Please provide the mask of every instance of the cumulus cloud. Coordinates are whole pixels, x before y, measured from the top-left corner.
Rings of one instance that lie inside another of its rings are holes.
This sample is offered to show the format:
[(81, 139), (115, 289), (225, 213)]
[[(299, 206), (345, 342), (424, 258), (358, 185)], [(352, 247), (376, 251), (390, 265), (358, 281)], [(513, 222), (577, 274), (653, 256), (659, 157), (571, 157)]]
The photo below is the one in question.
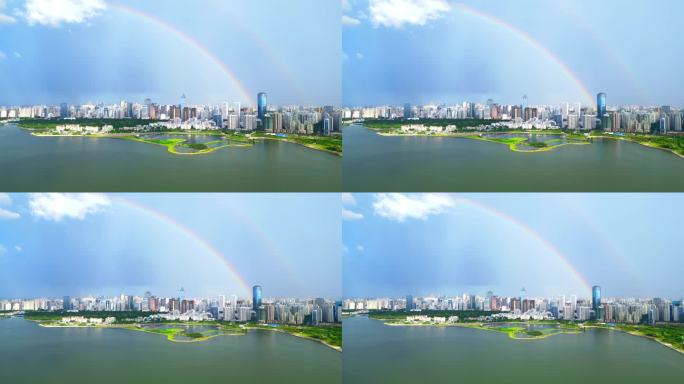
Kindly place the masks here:
[(352, 193), (342, 193), (341, 195), (343, 204), (348, 205), (356, 205), (356, 200)]
[(29, 207), (32, 215), (37, 218), (52, 221), (60, 221), (65, 218), (82, 220), (88, 215), (98, 213), (111, 204), (110, 200), (106, 195), (100, 194), (92, 194), (86, 193), (82, 194), (46, 193), (30, 194)]
[(56, 27), (62, 24), (75, 23), (82, 23), (100, 14), (106, 7), (104, 0), (27, 0), (25, 9), (23, 13), (27, 21), (31, 25), (38, 24)]
[(364, 246), (360, 245), (357, 245), (356, 249), (358, 250), (356, 251), (363, 252), (365, 250)]
[(21, 246), (15, 245), (15, 247), (14, 247), (17, 252), (20, 252), (24, 249)]
[(441, 17), (445, 13), (450, 10), (450, 6), (446, 0), (370, 0), (369, 9), (372, 22), (374, 26), (383, 26), (388, 27), (401, 28), (406, 25), (417, 25), (424, 26), (427, 22)]
[(398, 193), (382, 193), (376, 195), (373, 205), (374, 213), (379, 216), (387, 219), (402, 222), (408, 219), (413, 219), (426, 220), (429, 216), (440, 214), (454, 206), (454, 201), (446, 195), (440, 194), (422, 194), (410, 195)]
[(365, 56), (361, 53), (356, 53), (356, 55), (355, 55), (357, 59), (362, 60), (364, 57)]
[(362, 22), (358, 19), (347, 15), (343, 15), (342, 18), (342, 24), (345, 26), (356, 26), (360, 24)]
[(342, 216), (343, 220), (360, 220), (364, 218), (363, 214), (359, 213), (346, 209), (342, 209)]
[(10, 195), (7, 193), (0, 193), (0, 205), (7, 205), (11, 204), (11, 200), (12, 202)]

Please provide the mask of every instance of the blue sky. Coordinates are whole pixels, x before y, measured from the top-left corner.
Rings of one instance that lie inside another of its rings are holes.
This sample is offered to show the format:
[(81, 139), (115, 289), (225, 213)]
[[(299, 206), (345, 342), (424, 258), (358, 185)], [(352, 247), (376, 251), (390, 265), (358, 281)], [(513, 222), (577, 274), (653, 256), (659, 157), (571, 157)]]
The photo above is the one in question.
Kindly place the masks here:
[[(0, 194), (0, 298), (123, 293), (142, 294), (147, 290), (162, 295), (174, 295), (182, 285), (189, 296), (198, 295), (238, 294), (244, 298), (246, 293), (231, 270), (208, 247), (213, 247), (230, 262), (248, 285), (261, 284), (266, 297), (341, 297), (340, 199), (338, 194), (136, 194), (130, 195), (66, 194)], [(153, 212), (159, 212), (192, 230), (194, 236)]]
[(627, 296), (679, 298), (683, 296), (681, 280), (684, 270), (681, 260), (681, 209), (684, 205), (684, 196), (677, 194), (465, 194), (443, 195), (404, 194), (356, 194), (344, 196), (343, 253), (343, 284), (345, 297), (402, 296), (408, 293), (419, 295), (457, 295), (464, 293), (484, 294), (489, 289), (500, 295), (517, 295), (523, 286), (531, 297), (566, 294), (589, 295), (585, 284), (602, 286), (605, 297)]
[(191, 3), (179, 0), (164, 1), (96, 0), (0, 0), (0, 104), (24, 104), (97, 101), (116, 102), (125, 99), (142, 102), (148, 96), (161, 103), (176, 103), (184, 92), (190, 104), (229, 101), (246, 101), (236, 85), (224, 73), (220, 66), (202, 50), (207, 51), (231, 71), (254, 100), (258, 91), (267, 91), (273, 104), (339, 104), (341, 97), (341, 70), (340, 49), (341, 39), (340, 4), (338, 0), (299, 0), (295, 2), (275, 1), (257, 2), (245, 0), (203, 0)]
[(443, 0), (344, 0), (343, 50), (345, 55), (343, 67), (343, 104), (348, 105), (371, 105), (438, 102), (457, 103), (465, 100), (483, 102), (490, 98), (502, 103), (518, 103), (525, 93), (531, 103), (588, 102), (581, 89), (562, 66), (567, 67), (593, 96), (600, 91), (607, 92), (609, 104), (684, 105), (684, 96), (681, 91), (684, 75), (679, 69), (682, 61), (681, 49), (677, 48), (677, 29), (684, 11), (684, 2), (677, 0), (631, 1), (608, 0), (604, 1), (581, 0), (565, 1), (525, 0), (516, 1), (466, 0), (454, 2)]

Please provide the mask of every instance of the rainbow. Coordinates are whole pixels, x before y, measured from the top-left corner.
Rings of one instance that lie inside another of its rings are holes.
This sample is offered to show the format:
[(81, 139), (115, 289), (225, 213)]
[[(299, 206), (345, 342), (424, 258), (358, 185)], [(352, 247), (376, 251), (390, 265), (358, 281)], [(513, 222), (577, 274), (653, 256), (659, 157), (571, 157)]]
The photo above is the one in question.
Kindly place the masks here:
[(290, 70), (290, 69), (281, 58), (265, 40), (261, 36), (258, 32), (255, 31), (246, 24), (244, 18), (236, 17), (236, 13), (229, 9), (225, 0), (216, 0), (212, 6), (225, 11), (225, 13), (231, 16), (231, 19), (235, 26), (239, 26), (240, 30), (262, 49), (260, 50), (269, 56), (270, 62), (276, 66), (278, 70), (285, 78), (300, 98), (300, 100), (304, 100), (304, 92)]
[(561, 69), (578, 88), (582, 93), (589, 105), (595, 105), (594, 97), (587, 87), (566, 63), (562, 60), (550, 50), (528, 33), (517, 27), (497, 17), (467, 6), (461, 3), (452, 3), (453, 8), (458, 10), (468, 15), (476, 17), (484, 21), (491, 23), (512, 33), (525, 41), (536, 49), (543, 53), (557, 65), (561, 68)]
[(157, 17), (128, 6), (118, 3), (107, 4), (117, 10), (130, 15), (137, 17), (158, 27), (172, 34), (188, 45), (195, 49), (211, 62), (215, 64), (225, 75), (229, 82), (235, 86), (243, 99), (249, 106), (254, 107), (252, 93), (248, 91), (229, 67), (210, 50), (191, 36), (175, 27), (167, 22)]
[(250, 291), (250, 286), (241, 275), (237, 269), (218, 249), (192, 229), (179, 221), (158, 210), (127, 198), (120, 196), (116, 196), (115, 201), (142, 212), (157, 219), (174, 228), (199, 245), (223, 264), (234, 277), (243, 291), (242, 294), (248, 294)]
[(460, 196), (456, 196), (452, 199), (457, 203), (463, 203), (499, 218), (513, 225), (524, 232), (530, 237), (534, 239), (559, 260), (564, 265), (574, 278), (582, 287), (586, 293), (591, 293), (591, 285), (587, 280), (571, 262), (557, 247), (528, 225), (517, 219), (503, 212), (483, 203)]

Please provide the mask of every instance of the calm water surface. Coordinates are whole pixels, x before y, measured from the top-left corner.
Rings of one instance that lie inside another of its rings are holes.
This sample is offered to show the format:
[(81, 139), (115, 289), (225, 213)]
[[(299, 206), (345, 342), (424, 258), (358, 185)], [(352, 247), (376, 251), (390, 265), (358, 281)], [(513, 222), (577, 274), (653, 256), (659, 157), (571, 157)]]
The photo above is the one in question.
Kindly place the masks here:
[(19, 318), (0, 320), (0, 383), (15, 384), (31, 384), (96, 383), (100, 384), (177, 383), (299, 383), (304, 384), (341, 383), (342, 354), (319, 343), (273, 332), (250, 332), (243, 336), (223, 336), (196, 343), (176, 343), (168, 341), (164, 336), (124, 330), (105, 329), (45, 328)]
[(462, 138), (446, 137), (393, 137), (381, 136), (361, 126), (344, 127), (344, 152), (343, 187), (345, 191), (396, 191), (459, 192), (463, 191), (486, 192), (535, 192), (664, 191), (684, 191), (684, 159), (665, 151), (645, 147), (635, 143), (610, 139), (596, 140), (590, 145), (567, 145), (547, 152), (528, 153), (512, 152), (507, 145)]
[(341, 185), (342, 157), (310, 149), (299, 145), (269, 140), (257, 141), (253, 147), (233, 147), (221, 149), (209, 154), (192, 156), (168, 154), (166, 147), (112, 138), (62, 137), (36, 137), (14, 125), (0, 126), (0, 188), (3, 192), (26, 191), (58, 192), (63, 191), (81, 192), (98, 191), (104, 192), (185, 191), (225, 192), (236, 191), (264, 192), (275, 191), (340, 191)]
[(504, 333), (452, 327), (392, 327), (366, 317), (344, 319), (343, 341), (344, 345), (344, 382), (357, 384), (374, 383), (412, 384), (421, 383), (522, 383), (530, 384), (555, 383), (611, 383), (632, 384), (681, 382), (684, 375), (684, 355), (647, 339), (605, 330), (591, 330), (578, 335), (570, 334), (556, 335), (542, 340), (512, 340)]

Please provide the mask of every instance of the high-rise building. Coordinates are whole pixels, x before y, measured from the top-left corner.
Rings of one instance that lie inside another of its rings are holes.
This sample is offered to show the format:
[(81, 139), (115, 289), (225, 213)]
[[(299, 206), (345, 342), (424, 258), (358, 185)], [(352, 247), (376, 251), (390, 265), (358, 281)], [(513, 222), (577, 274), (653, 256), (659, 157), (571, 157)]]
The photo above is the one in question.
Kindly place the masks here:
[(60, 116), (61, 118), (65, 118), (68, 117), (69, 113), (69, 108), (67, 103), (61, 103), (60, 106)]
[(264, 92), (260, 92), (257, 96), (257, 117), (261, 122), (263, 125), (265, 117), (267, 109), (267, 94)]
[(412, 107), (410, 103), (405, 103), (404, 105), (403, 112), (403, 116), (405, 119), (413, 117), (412, 114)]
[(597, 98), (597, 115), (599, 119), (602, 119), (603, 117), (606, 113), (606, 94), (604, 93), (598, 93)]
[(257, 285), (256, 285), (254, 286), (253, 287), (253, 295), (252, 308), (255, 312), (262, 304), (262, 290), (261, 286)]
[(71, 301), (70, 296), (64, 296), (63, 299), (63, 310), (67, 311), (72, 309), (71, 305)]
[(592, 310), (597, 311), (601, 304), (601, 291), (600, 286), (596, 285), (592, 287)]
[(406, 298), (406, 310), (409, 311), (413, 309), (414, 309), (413, 295), (407, 295)]

